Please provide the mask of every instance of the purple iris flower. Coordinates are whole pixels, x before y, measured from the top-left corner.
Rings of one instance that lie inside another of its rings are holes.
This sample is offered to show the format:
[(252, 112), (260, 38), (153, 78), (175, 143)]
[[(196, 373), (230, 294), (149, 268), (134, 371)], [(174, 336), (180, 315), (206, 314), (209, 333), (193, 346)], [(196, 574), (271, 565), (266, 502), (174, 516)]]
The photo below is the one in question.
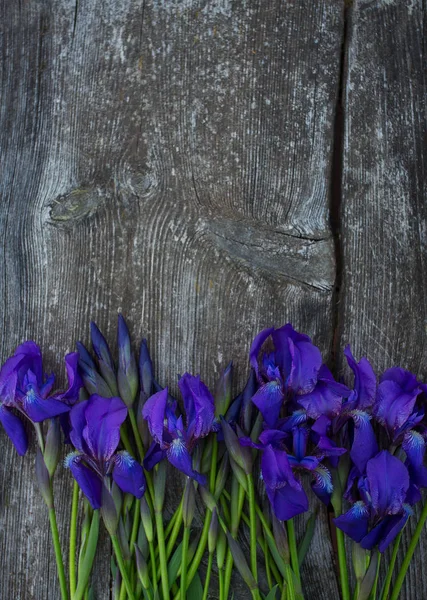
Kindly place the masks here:
[(378, 388), (374, 409), (374, 413), (377, 419), (388, 431), (392, 440), (404, 429), (408, 421), (411, 417), (418, 397), (422, 393), (422, 388), (414, 375), (408, 371), (395, 367), (387, 370), (382, 376)]
[(405, 525), (411, 513), (411, 509), (407, 501), (407, 496), (410, 485), (410, 480), (408, 470), (400, 460), (387, 451), (382, 451), (367, 462), (366, 475), (359, 479), (358, 486), (360, 500), (356, 501), (346, 513), (334, 519), (335, 525), (343, 531), (364, 548), (369, 550), (377, 546), (380, 552), (384, 552)]
[[(322, 363), (322, 359), (319, 349), (313, 345), (309, 337), (294, 330), (290, 323), (278, 329), (268, 328), (259, 333), (254, 340), (250, 352), (250, 362), (255, 371), (260, 387), (252, 399), (253, 403), (258, 407), (267, 425), (274, 426), (280, 414), (281, 408), (287, 396), (295, 394), (299, 395), (308, 394), (315, 388)], [(269, 355), (264, 355), (261, 368), (258, 362), (258, 357), (262, 346), (271, 335), (274, 346), (274, 352)]]
[[(286, 420), (281, 430), (266, 429), (259, 436), (259, 444), (254, 444), (249, 437), (240, 438), (240, 443), (245, 446), (252, 446), (264, 451), (261, 461), (261, 470), (267, 493), (276, 517), (280, 520), (287, 520), (308, 509), (308, 499), (300, 481), (299, 474), (309, 473), (313, 479), (311, 486), (314, 492), (322, 502), (328, 506), (333, 489), (330, 471), (321, 461), (326, 457), (338, 457), (347, 451), (343, 448), (339, 448), (325, 436), (321, 436), (304, 425), (293, 427), (290, 431), (287, 427), (288, 423), (295, 423), (304, 416), (303, 411), (299, 411)], [(308, 451), (310, 443), (312, 450)]]
[(52, 391), (55, 379), (53, 374), (46, 376), (43, 371), (41, 350), (34, 341), (27, 341), (16, 349), (14, 355), (5, 362), (0, 372), (0, 420), (20, 455), (25, 454), (28, 446), (27, 436), (23, 425), (19, 418), (11, 410), (16, 409), (27, 417), (31, 422), (36, 423), (61, 415), (69, 411), (72, 404), (77, 400), (82, 383), (77, 371), (78, 355), (74, 353), (68, 354), (65, 358), (65, 362), (69, 385), (66, 391)]
[(102, 489), (104, 484), (109, 490), (111, 477), (123, 492), (132, 494), (138, 498), (142, 497), (146, 489), (145, 477), (141, 466), (127, 451), (117, 451), (120, 438), (120, 427), (127, 417), (127, 408), (123, 401), (117, 397), (106, 398), (93, 394), (89, 399), (75, 405), (70, 413), (71, 428), (70, 437), (76, 451), (68, 455), (65, 460), (65, 465), (71, 470), (72, 474), (89, 501), (93, 509), (99, 509), (102, 504)]
[(215, 412), (214, 399), (206, 386), (200, 379), (187, 373), (182, 376), (178, 383), (183, 398), (186, 418), (184, 425), (183, 415), (176, 416), (177, 403), (169, 396), (167, 388), (156, 393), (145, 402), (142, 411), (143, 417), (147, 420), (150, 432), (154, 441), (147, 453), (144, 463), (145, 468), (150, 470), (165, 457), (177, 468), (203, 485), (206, 483), (206, 477), (193, 469), (191, 454), (198, 440), (208, 435), (215, 428)]
[(316, 419), (323, 415), (332, 418), (338, 415), (341, 411), (343, 399), (349, 397), (351, 392), (346, 386), (340, 383), (336, 382), (330, 371), (326, 365), (322, 365), (319, 370), (317, 382), (314, 388), (309, 392), (298, 397), (296, 402), (306, 409), (309, 418)]

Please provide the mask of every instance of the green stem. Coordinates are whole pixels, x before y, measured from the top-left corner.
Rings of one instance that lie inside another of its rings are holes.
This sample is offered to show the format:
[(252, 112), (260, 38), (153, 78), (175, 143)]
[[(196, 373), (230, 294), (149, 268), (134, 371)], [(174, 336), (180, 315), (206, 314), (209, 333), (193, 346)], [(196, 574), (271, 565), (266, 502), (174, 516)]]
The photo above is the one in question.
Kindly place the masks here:
[(353, 598), (353, 600), (357, 600), (359, 595), (360, 589), (360, 581), (357, 581), (355, 587)]
[(273, 585), (271, 574), (270, 561), (270, 554), (266, 540), (264, 535), (264, 553), (265, 565), (267, 581), (269, 588), (270, 589), (272, 589)]
[(251, 474), (247, 474), (248, 490), (249, 507), (250, 527), (250, 548), (251, 568), (254, 579), (258, 584), (257, 565), (257, 558), (256, 547), (257, 543), (256, 520), (255, 495), (254, 485), (253, 478)]
[[(213, 553), (212, 551), (209, 555), (207, 568), (203, 593), (202, 600), (207, 600), (208, 596), (210, 581), (213, 562)], [(222, 571), (221, 569), (220, 572)]]
[(123, 581), (125, 585), (129, 600), (135, 600), (132, 587), (127, 571), (123, 557), (122, 552), (119, 541), (117, 535), (110, 535), (115, 554), (116, 559), (120, 572)]
[(381, 600), (387, 600), (389, 594), (394, 568), (396, 561), (400, 543), (402, 535), (402, 530), (396, 538), (394, 543), (392, 555), (390, 562), (388, 567), (387, 574), (382, 593)]
[(138, 428), (136, 419), (135, 414), (132, 408), (130, 408), (128, 412), (130, 419), (132, 429), (137, 447), (139, 455), (141, 462), (143, 461), (144, 457), (144, 450)]
[(53, 507), (49, 509), (49, 517), (51, 530), (54, 546), (55, 555), (57, 567), (58, 576), (60, 584), (61, 594), (62, 600), (68, 600), (68, 595), (67, 584), (62, 556), (58, 530), (55, 510)]
[(159, 551), (161, 580), (163, 596), (163, 600), (169, 600), (170, 597), (169, 590), (168, 574), (166, 553), (165, 544), (163, 522), (162, 513), (156, 510), (155, 513), (155, 517), (157, 534), (157, 538)]
[(87, 597), (87, 588), (96, 552), (99, 533), (99, 523), (100, 519), (99, 510), (94, 510), (89, 530), (85, 536), (87, 535), (85, 546), (84, 555), (82, 558), (81, 565), (79, 561), (79, 567), (77, 588), (73, 597), (72, 600), (81, 600), (83, 596)]
[(407, 551), (403, 562), (397, 577), (392, 593), (391, 600), (397, 600), (398, 597), (411, 560), (417, 545), (423, 528), (427, 517), (427, 500), (423, 507), (421, 515)]
[(346, 562), (345, 541), (344, 534), (340, 529), (336, 528), (336, 533), (338, 552), (339, 571), (340, 575), (341, 588), (342, 596), (342, 600), (350, 600), (350, 592), (349, 587), (348, 574)]
[[(206, 547), (211, 519), (211, 511), (207, 509), (205, 517), (204, 525), (196, 552), (191, 563), (190, 569), (188, 570), (187, 579), (187, 586), (189, 586), (197, 572), (198, 568), (203, 557), (204, 552)], [(181, 596), (179, 591), (173, 600), (178, 600)], [(181, 599), (185, 600), (185, 598)]]
[(224, 573), (223, 569), (220, 569), (218, 573), (219, 579), (219, 600), (225, 600), (226, 598), (225, 594), (224, 581)]
[(376, 574), (373, 587), (370, 596), (369, 595), (370, 600), (376, 600), (376, 596), (378, 583), (380, 568), (381, 559), (382, 555), (380, 553), (378, 556), (378, 560), (377, 565)]
[[(225, 570), (224, 593), (224, 599), (227, 600), (229, 592), (230, 585), (233, 565), (233, 558), (230, 550), (228, 547), (227, 553)], [(231, 532), (234, 538), (237, 536), (237, 532), (239, 527), (242, 513), (245, 496), (245, 492), (242, 486), (239, 485), (238, 490), (238, 505), (237, 510), (236, 523), (232, 523), (233, 527)]]
[(190, 534), (190, 527), (185, 526), (184, 529), (182, 545), (181, 571), (180, 582), (180, 586), (181, 598), (186, 598), (187, 584), (187, 571), (188, 549)]
[(150, 542), (149, 545), (150, 558), (151, 562), (152, 576), (152, 580), (154, 592), (156, 592), (158, 588), (158, 577), (156, 569), (156, 560), (154, 546), (153, 542)]
[(288, 596), (288, 600), (295, 600), (296, 596), (295, 595), (295, 590), (293, 578), (293, 573), (290, 565), (286, 563), (286, 582), (287, 586), (286, 587)]
[(168, 540), (166, 551), (168, 559), (172, 552), (180, 530), (183, 518), (183, 505), (182, 500), (178, 508), (177, 515), (172, 531)]
[(75, 593), (77, 584), (76, 579), (76, 557), (77, 535), (78, 500), (79, 498), (79, 488), (78, 484), (75, 480), (73, 486), (72, 504), (70, 526), (69, 551), (69, 568), (70, 590), (70, 596), (73, 597)]
[(298, 552), (296, 540), (294, 524), (294, 520), (292, 518), (286, 522), (291, 561), (292, 569), (296, 577), (299, 584), (301, 584), (301, 581), (299, 567)]
[(215, 491), (215, 486), (217, 467), (218, 447), (218, 443), (216, 434), (213, 434), (212, 445), (211, 467), (210, 474), (209, 482), (211, 494)]
[(169, 536), (175, 525), (176, 521), (179, 516), (180, 509), (182, 512), (182, 498), (180, 503), (176, 509), (169, 522), (165, 529), (165, 538), (166, 540)]

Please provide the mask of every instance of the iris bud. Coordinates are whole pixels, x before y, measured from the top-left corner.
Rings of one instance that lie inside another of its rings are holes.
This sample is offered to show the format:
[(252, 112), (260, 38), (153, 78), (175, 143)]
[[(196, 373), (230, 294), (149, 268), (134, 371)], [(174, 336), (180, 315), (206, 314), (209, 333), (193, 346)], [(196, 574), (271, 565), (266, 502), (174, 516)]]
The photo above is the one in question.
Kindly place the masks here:
[(359, 543), (353, 542), (352, 547), (352, 560), (354, 571), (355, 576), (359, 583), (362, 581), (366, 573), (367, 567), (367, 558), (369, 558), (370, 552), (362, 548)]
[(123, 557), (126, 561), (130, 559), (130, 551), (128, 539), (128, 535), (123, 519), (120, 518), (118, 528), (118, 536), (123, 555)]
[(283, 522), (279, 521), (273, 513), (272, 514), (273, 533), (277, 549), (280, 555), (283, 559), (285, 563), (289, 563), (290, 559), (290, 554), (287, 535)]
[(36, 473), (36, 477), (40, 491), (45, 502), (49, 509), (53, 508), (53, 497), (51, 485), (51, 481), (48, 470), (44, 461), (44, 459), (40, 449), (38, 447), (36, 455), (35, 469)]
[(152, 364), (147, 344), (147, 340), (143, 339), (140, 346), (139, 367), (140, 385), (142, 394), (147, 398), (151, 395), (152, 391), (153, 381), (153, 371)]
[(102, 490), (102, 505), (100, 511), (106, 528), (110, 535), (113, 536), (116, 534), (118, 526), (120, 512), (117, 510), (115, 501), (112, 494), (103, 483)]
[(153, 542), (154, 536), (153, 526), (151, 513), (145, 497), (142, 497), (140, 501), (140, 511), (141, 519), (146, 536), (149, 543)]
[(208, 550), (210, 554), (214, 552), (216, 547), (218, 536), (218, 527), (219, 529), (218, 521), (218, 517), (216, 508), (215, 507), (212, 513), (211, 521), (208, 534)]
[(230, 457), (230, 464), (234, 474), (240, 485), (244, 488), (245, 492), (247, 492), (247, 479), (245, 473), (237, 463)]
[(161, 461), (154, 472), (154, 493), (155, 491), (153, 502), (154, 500), (154, 509), (159, 512), (162, 511), (164, 502), (165, 495), (166, 475), (167, 474), (165, 461)]
[(221, 418), (221, 423), (224, 436), (224, 440), (230, 456), (233, 460), (246, 474), (250, 474), (252, 471), (252, 457), (250, 448), (248, 447), (241, 446), (238, 437), (230, 425), (226, 422), (224, 418)]
[(113, 589), (113, 596), (114, 600), (119, 600), (120, 596), (122, 578), (121, 577), (120, 571), (118, 567), (116, 567), (116, 570), (114, 578)]
[(129, 330), (123, 317), (120, 313), (118, 316), (118, 348), (119, 362), (117, 375), (118, 387), (120, 395), (123, 400), (128, 407), (132, 406), (137, 394), (138, 388), (138, 372), (135, 358), (132, 351)]
[(258, 587), (249, 567), (243, 552), (240, 546), (237, 541), (233, 538), (229, 532), (227, 532), (227, 537), (228, 545), (232, 555), (235, 565), (246, 584), (250, 590), (254, 590)]
[(214, 497), (208, 490), (205, 486), (199, 486), (199, 491), (203, 501), (208, 509), (212, 512), (216, 507), (217, 505)]
[(183, 497), (183, 521), (185, 527), (190, 527), (194, 517), (195, 509), (195, 491), (193, 479), (187, 477)]
[(225, 532), (220, 528), (218, 534), (216, 545), (216, 553), (218, 570), (222, 569), (224, 565), (227, 546)]
[(231, 361), (223, 372), (217, 384), (215, 395), (215, 415), (218, 419), (221, 415), (225, 415), (227, 411), (231, 401), (231, 391), (232, 379), (233, 367)]
[(251, 426), (253, 411), (253, 404), (251, 400), (255, 393), (257, 388), (257, 384), (255, 372), (252, 368), (251, 370), (248, 381), (244, 389), (243, 394), (242, 404), (241, 411), (241, 424), (244, 431), (248, 433), (251, 431)]
[(95, 323), (91, 322), (90, 326), (91, 330), (91, 335), (92, 345), (99, 362), (99, 368), (104, 379), (110, 389), (113, 396), (118, 395), (117, 383), (114, 364), (109, 347), (104, 337)]
[(135, 543), (135, 552), (137, 568), (138, 575), (142, 584), (145, 589), (150, 589), (150, 580), (149, 576), (148, 567), (143, 555), (137, 545)]
[(214, 496), (216, 500), (218, 500), (225, 486), (227, 479), (229, 471), (229, 457), (227, 452), (225, 452), (222, 458), (218, 471), (215, 483)]
[(44, 453), (44, 462), (51, 478), (54, 474), (60, 458), (61, 446), (61, 435), (59, 419), (55, 418), (50, 420), (46, 441)]

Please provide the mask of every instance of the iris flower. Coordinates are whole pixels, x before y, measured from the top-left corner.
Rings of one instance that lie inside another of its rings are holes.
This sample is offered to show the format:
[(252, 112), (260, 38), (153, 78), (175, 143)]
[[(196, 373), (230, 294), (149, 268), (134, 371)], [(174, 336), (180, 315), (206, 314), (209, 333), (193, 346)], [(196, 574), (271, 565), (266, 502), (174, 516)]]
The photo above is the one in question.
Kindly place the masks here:
[(358, 486), (360, 500), (356, 501), (346, 513), (334, 519), (335, 525), (366, 549), (371, 549), (378, 545), (379, 552), (384, 552), (405, 525), (412, 511), (407, 501), (407, 495), (410, 484), (408, 469), (397, 457), (384, 450), (368, 461), (365, 475), (359, 479)]
[(199, 378), (186, 373), (181, 378), (178, 383), (184, 401), (185, 417), (185, 425), (182, 415), (176, 416), (177, 403), (169, 396), (167, 388), (156, 393), (145, 402), (142, 411), (143, 417), (147, 420), (150, 432), (154, 441), (149, 450), (144, 461), (144, 467), (150, 470), (159, 462), (166, 457), (171, 464), (188, 476), (205, 485), (207, 478), (193, 469), (191, 454), (198, 440), (208, 435), (215, 426), (215, 412), (214, 399), (206, 386)]
[(138, 498), (142, 498), (146, 487), (144, 474), (141, 465), (126, 451), (116, 451), (120, 440), (120, 427), (127, 417), (127, 407), (119, 397), (105, 398), (94, 394), (88, 400), (76, 404), (70, 412), (71, 429), (70, 437), (76, 451), (71, 453), (66, 457), (65, 464), (71, 470), (72, 474), (89, 501), (93, 509), (99, 509), (102, 504), (102, 488), (104, 484), (108, 490), (111, 482), (111, 477), (123, 492), (132, 494)]
[[(241, 438), (240, 443), (245, 446), (252, 446), (264, 451), (261, 461), (261, 470), (267, 493), (276, 517), (280, 520), (287, 520), (308, 509), (308, 499), (300, 481), (300, 474), (307, 473), (311, 475), (313, 479), (311, 486), (314, 492), (323, 503), (329, 504), (333, 489), (330, 471), (321, 461), (326, 457), (337, 457), (345, 453), (345, 449), (336, 447), (326, 436), (320, 436), (305, 425), (296, 426), (289, 430), (285, 421), (282, 430), (265, 429), (259, 437), (259, 444), (254, 444), (250, 438)], [(287, 423), (296, 423), (299, 414), (287, 419)]]
[(55, 379), (53, 374), (46, 376), (43, 370), (41, 350), (34, 341), (27, 341), (16, 349), (14, 355), (7, 360), (0, 371), (0, 420), (4, 428), (20, 455), (24, 455), (28, 447), (27, 436), (23, 424), (13, 411), (14, 409), (25, 415), (32, 423), (38, 423), (65, 413), (69, 411), (71, 406), (77, 399), (82, 382), (77, 372), (78, 357), (77, 353), (71, 353), (65, 356), (65, 362), (69, 385), (66, 391), (52, 391)]

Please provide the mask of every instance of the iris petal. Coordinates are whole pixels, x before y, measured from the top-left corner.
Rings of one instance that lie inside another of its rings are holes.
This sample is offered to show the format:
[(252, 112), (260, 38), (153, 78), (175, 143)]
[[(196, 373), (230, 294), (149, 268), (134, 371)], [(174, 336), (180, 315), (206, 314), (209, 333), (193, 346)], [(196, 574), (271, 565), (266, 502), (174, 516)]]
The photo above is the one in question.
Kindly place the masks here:
[(201, 485), (206, 485), (206, 477), (193, 470), (191, 456), (183, 440), (176, 438), (167, 450), (167, 457), (170, 463), (186, 475), (196, 480)]
[(101, 508), (102, 492), (102, 483), (100, 479), (92, 470), (82, 463), (80, 457), (72, 454), (66, 458), (65, 463), (70, 469), (81, 490), (82, 490), (94, 510)]
[(265, 421), (269, 427), (274, 427), (278, 419), (283, 402), (284, 396), (279, 381), (271, 381), (261, 386), (252, 398), (252, 401), (257, 407), (261, 413)]
[(344, 351), (347, 361), (354, 374), (354, 389), (357, 395), (355, 408), (362, 410), (371, 407), (375, 399), (376, 389), (376, 377), (369, 361), (364, 357), (357, 363), (351, 352), (350, 345), (347, 345)]
[(367, 462), (366, 470), (372, 506), (378, 515), (395, 514), (401, 512), (409, 485), (409, 474), (407, 469), (401, 461), (387, 451), (382, 451), (378, 455)]
[(344, 514), (334, 519), (333, 520), (336, 526), (347, 534), (350, 538), (359, 543), (366, 535), (368, 530), (369, 512), (364, 502), (358, 501)]
[(143, 407), (142, 412), (143, 418), (147, 420), (150, 432), (156, 442), (162, 446), (163, 442), (163, 435), (165, 414), (168, 398), (168, 389), (166, 388), (148, 398)]
[(146, 484), (144, 473), (140, 464), (126, 451), (116, 453), (114, 467), (112, 473), (113, 479), (122, 491), (133, 495), (137, 498), (141, 498), (145, 492)]
[(28, 448), (28, 441), (26, 432), (24, 426), (19, 417), (13, 414), (9, 408), (3, 406), (0, 402), (0, 420), (5, 430), (15, 447), (19, 455), (24, 456)]
[(121, 399), (117, 397), (106, 398), (96, 395), (92, 395), (89, 399), (85, 412), (86, 426), (83, 431), (83, 436), (91, 452), (92, 456), (96, 457), (100, 462), (109, 460), (118, 446), (120, 439), (120, 427), (125, 420), (127, 415), (127, 408)]

